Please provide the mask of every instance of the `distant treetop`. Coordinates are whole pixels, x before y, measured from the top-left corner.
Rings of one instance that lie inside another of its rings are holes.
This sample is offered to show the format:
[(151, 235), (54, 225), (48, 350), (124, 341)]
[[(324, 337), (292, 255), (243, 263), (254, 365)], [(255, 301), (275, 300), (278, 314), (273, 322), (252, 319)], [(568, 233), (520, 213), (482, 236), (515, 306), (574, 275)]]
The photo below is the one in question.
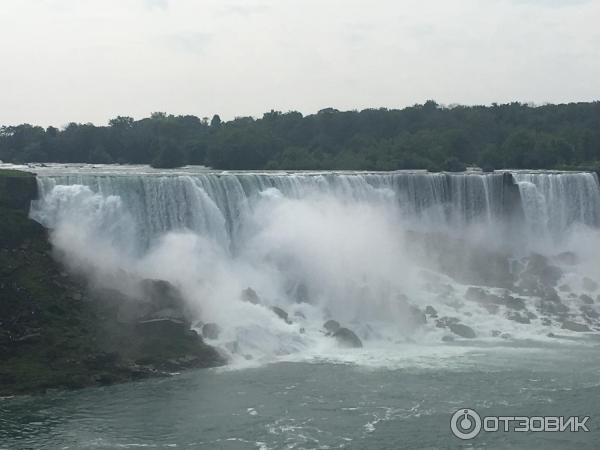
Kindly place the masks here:
[(199, 164), (221, 169), (334, 169), (379, 170), (422, 169), (456, 171), (470, 165), (477, 165), (488, 170), (506, 168), (557, 168), (600, 167), (600, 102), (535, 106), (519, 103), (485, 106), (442, 106), (430, 99), (424, 104), (400, 109), (367, 109), (360, 111), (341, 111), (328, 107), (306, 117), (297, 111), (283, 112), (272, 110), (260, 118), (242, 117), (223, 122), (218, 114), (212, 117), (178, 116), (157, 112), (142, 120), (121, 116), (110, 120), (108, 126), (72, 123), (60, 130), (53, 127), (44, 128), (27, 124), (0, 127), (0, 160), (7, 162), (122, 163), (151, 164), (156, 167), (175, 167), (188, 164)]

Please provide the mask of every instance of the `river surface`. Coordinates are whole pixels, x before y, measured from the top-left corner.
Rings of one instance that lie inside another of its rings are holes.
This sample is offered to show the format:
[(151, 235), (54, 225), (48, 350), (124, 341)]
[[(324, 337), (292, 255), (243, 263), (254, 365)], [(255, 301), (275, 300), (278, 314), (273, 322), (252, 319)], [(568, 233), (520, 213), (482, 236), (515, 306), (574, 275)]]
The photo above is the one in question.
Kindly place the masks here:
[[(583, 343), (564, 343), (551, 347), (522, 343), (505, 347), (480, 345), (471, 347), (452, 345), (444, 347), (398, 346), (397, 351), (347, 350), (346, 361), (287, 361), (256, 367), (197, 370), (167, 378), (71, 392), (57, 392), (38, 397), (11, 398), (0, 401), (0, 449), (38, 448), (60, 449), (159, 448), (244, 449), (386, 449), (513, 448), (544, 449), (597, 449), (600, 388), (600, 366), (597, 343)], [(587, 424), (590, 431), (552, 433), (482, 432), (473, 440), (463, 441), (453, 436), (450, 430), (450, 416), (461, 407), (474, 408), (481, 416), (558, 415), (592, 416)]]

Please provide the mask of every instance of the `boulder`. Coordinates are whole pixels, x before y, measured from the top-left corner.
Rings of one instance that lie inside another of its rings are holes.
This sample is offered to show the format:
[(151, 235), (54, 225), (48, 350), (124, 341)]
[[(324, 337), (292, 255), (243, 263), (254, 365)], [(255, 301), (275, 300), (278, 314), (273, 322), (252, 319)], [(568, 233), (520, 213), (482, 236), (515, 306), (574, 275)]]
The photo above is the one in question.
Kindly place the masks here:
[(559, 301), (546, 300), (542, 299), (540, 303), (538, 308), (540, 313), (546, 315), (563, 316), (570, 311), (568, 307)]
[(214, 323), (208, 323), (203, 325), (202, 330), (202, 336), (207, 339), (218, 339), (218, 338), (220, 334), (221, 330), (218, 324)]
[(145, 279), (141, 281), (142, 294), (145, 301), (150, 303), (153, 310), (156, 311), (167, 308), (177, 309), (183, 311), (185, 308), (185, 303), (179, 289), (169, 282), (164, 280), (150, 279)]
[(425, 315), (429, 316), (432, 318), (437, 318), (438, 316), (437, 310), (433, 307), (431, 305), (427, 305), (425, 309)]
[(323, 328), (329, 333), (334, 333), (336, 332), (341, 328), (340, 323), (334, 320), (328, 320), (323, 324)]
[(455, 324), (450, 324), (448, 328), (450, 329), (450, 331), (457, 335), (462, 337), (465, 338), (471, 339), (476, 337), (476, 334), (473, 329), (463, 324), (457, 323), (453, 323)]
[(459, 323), (459, 319), (458, 318), (448, 317), (446, 316), (436, 320), (436, 326), (439, 328), (446, 328), (453, 324), (455, 324)]
[(523, 324), (529, 324), (531, 323), (530, 318), (517, 312), (511, 312), (506, 315), (507, 319)]
[(339, 345), (343, 347), (352, 348), (360, 348), (363, 346), (361, 341), (355, 333), (347, 328), (342, 327), (333, 333), (333, 336), (336, 340)]
[(523, 299), (510, 296), (511, 295), (505, 295), (502, 299), (502, 303), (508, 308), (516, 310), (524, 310), (525, 308), (525, 304)]
[(587, 325), (574, 322), (569, 320), (565, 320), (562, 324), (561, 328), (576, 332), (586, 332), (591, 331), (589, 327)]
[(274, 307), (271, 308), (271, 309), (276, 315), (287, 323), (290, 324), (292, 323), (290, 319), (289, 321), (288, 314), (288, 313), (281, 308), (276, 306)]
[(594, 303), (594, 300), (589, 296), (585, 294), (581, 294), (579, 298), (586, 304), (590, 305)]
[(241, 292), (241, 297), (242, 301), (248, 302), (252, 304), (257, 305), (261, 303), (260, 297), (258, 295), (251, 287), (248, 287)]

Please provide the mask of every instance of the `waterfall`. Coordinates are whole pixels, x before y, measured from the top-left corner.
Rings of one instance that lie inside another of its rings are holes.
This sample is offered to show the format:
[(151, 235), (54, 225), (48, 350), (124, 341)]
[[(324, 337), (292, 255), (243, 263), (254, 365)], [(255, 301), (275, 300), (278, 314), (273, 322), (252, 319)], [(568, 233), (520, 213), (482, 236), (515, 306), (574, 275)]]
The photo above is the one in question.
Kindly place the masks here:
[[(239, 243), (239, 234), (245, 220), (263, 196), (275, 192), (287, 198), (296, 199), (320, 195), (333, 197), (343, 202), (364, 202), (383, 205), (398, 211), (405, 219), (432, 230), (458, 229), (472, 223), (491, 223), (501, 220), (507, 208), (506, 201), (507, 180), (505, 174), (431, 174), (423, 172), (365, 173), (326, 172), (308, 173), (244, 173), (210, 172), (171, 174), (99, 173), (42, 173), (38, 178), (41, 200), (34, 208), (32, 215), (47, 226), (52, 227), (58, 210), (66, 206), (69, 196), (82, 196), (81, 189), (85, 189), (88, 194), (120, 199), (124, 212), (130, 215), (136, 228), (138, 244), (143, 248), (148, 246), (152, 239), (167, 231), (185, 229), (214, 238), (224, 246), (235, 248)], [(77, 190), (66, 191), (56, 188), (63, 186), (80, 186)], [(58, 203), (51, 198), (58, 195), (63, 199)]]
[[(191, 167), (167, 172), (140, 166), (55, 166), (36, 168), (40, 197), (32, 205), (31, 216), (52, 230), (52, 243), (69, 268), (90, 278), (95, 285), (124, 291), (145, 278), (164, 279), (179, 287), (197, 320), (217, 323), (224, 331), (216, 344), (238, 355), (257, 357), (323, 351), (332, 345), (322, 334), (323, 321), (332, 318), (353, 329), (361, 338), (371, 342), (426, 341), (439, 342), (454, 320), (470, 326), (477, 336), (520, 336), (527, 339), (545, 338), (550, 330), (562, 329), (560, 311), (580, 323), (600, 315), (600, 309), (590, 305), (590, 279), (597, 279), (597, 250), (600, 246), (600, 188), (596, 176), (590, 173), (517, 171), (507, 172), (428, 173), (424, 171), (373, 172), (226, 172)], [(242, 301), (239, 294), (250, 286), (262, 300), (259, 306)], [(273, 314), (272, 307), (282, 308), (293, 319), (290, 325)], [(428, 308), (437, 312), (424, 323), (418, 312)], [(553, 305), (564, 305), (548, 311), (545, 295)], [(537, 279), (549, 284), (540, 289)]]
[(590, 173), (535, 173), (517, 172), (513, 175), (519, 186), (523, 205), (530, 232), (547, 237), (557, 238), (575, 223), (593, 227), (600, 225), (600, 192), (597, 175)]

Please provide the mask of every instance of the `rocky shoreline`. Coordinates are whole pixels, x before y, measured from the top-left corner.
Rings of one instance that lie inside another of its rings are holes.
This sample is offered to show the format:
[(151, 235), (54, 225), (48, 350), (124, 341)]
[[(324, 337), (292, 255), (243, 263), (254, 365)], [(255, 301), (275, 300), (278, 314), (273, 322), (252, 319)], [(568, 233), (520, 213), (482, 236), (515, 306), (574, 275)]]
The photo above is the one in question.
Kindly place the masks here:
[(48, 238), (48, 231), (28, 217), (30, 202), (37, 197), (37, 186), (34, 174), (2, 170), (0, 174), (0, 291), (0, 396), (46, 392), (50, 389), (75, 388), (110, 384), (166, 375), (189, 368), (212, 367), (224, 364), (225, 360), (215, 349), (207, 345), (185, 320), (184, 305), (177, 288), (162, 280), (141, 280), (142, 294), (139, 298), (127, 298), (117, 291), (88, 289), (86, 283), (68, 274), (54, 256)]

